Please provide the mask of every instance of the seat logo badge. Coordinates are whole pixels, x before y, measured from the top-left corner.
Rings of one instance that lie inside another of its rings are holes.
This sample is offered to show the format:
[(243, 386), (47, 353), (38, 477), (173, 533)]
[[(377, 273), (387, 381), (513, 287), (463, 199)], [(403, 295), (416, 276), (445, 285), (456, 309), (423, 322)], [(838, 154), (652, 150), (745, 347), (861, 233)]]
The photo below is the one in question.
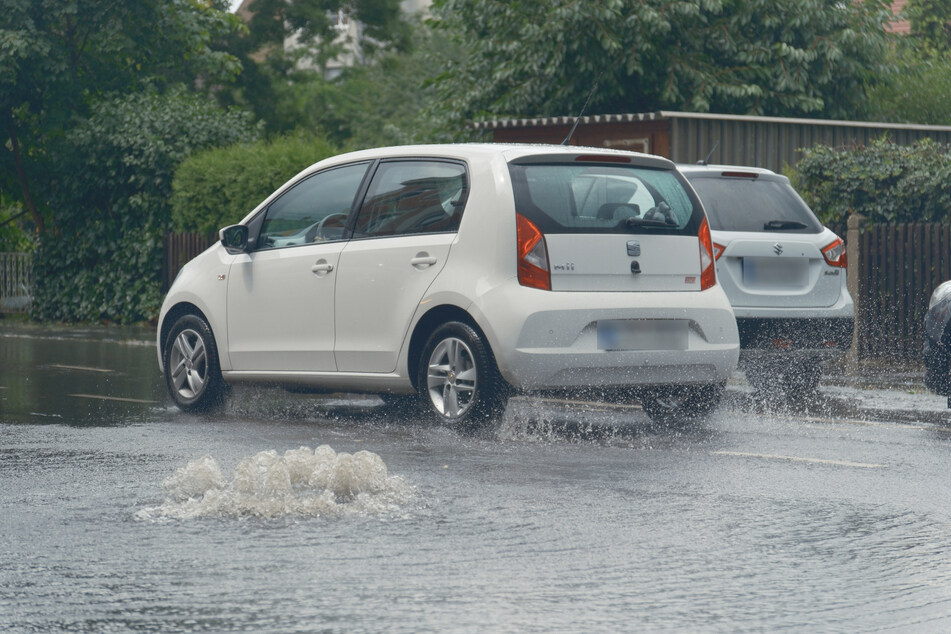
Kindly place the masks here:
[(627, 242), (627, 252), (628, 256), (635, 257), (639, 257), (641, 254), (641, 247), (639, 241), (632, 240)]
[(779, 243), (777, 243), (773, 245), (773, 250), (776, 255), (781, 255), (783, 251), (783, 246)]

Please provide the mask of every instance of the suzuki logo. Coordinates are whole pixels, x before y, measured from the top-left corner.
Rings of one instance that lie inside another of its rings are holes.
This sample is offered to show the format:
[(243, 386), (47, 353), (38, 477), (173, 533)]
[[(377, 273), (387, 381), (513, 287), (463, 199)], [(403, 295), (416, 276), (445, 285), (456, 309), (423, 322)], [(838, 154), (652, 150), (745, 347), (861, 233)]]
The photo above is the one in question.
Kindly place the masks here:
[(773, 250), (776, 255), (781, 255), (783, 251), (783, 246), (779, 243), (777, 243), (773, 245)]

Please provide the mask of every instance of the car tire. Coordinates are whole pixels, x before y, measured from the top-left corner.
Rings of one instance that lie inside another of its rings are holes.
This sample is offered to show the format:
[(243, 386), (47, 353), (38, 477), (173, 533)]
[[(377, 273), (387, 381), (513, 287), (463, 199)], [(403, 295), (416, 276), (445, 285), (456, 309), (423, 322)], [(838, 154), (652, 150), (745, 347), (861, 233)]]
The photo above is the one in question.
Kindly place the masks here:
[(806, 360), (802, 366), (797, 368), (789, 366), (785, 369), (782, 378), (782, 386), (785, 398), (790, 403), (800, 403), (805, 401), (814, 400), (817, 396), (822, 370), (820, 360)]
[(748, 383), (754, 388), (758, 397), (766, 401), (795, 403), (816, 398), (822, 372), (821, 359), (804, 359), (798, 365), (788, 360), (776, 361), (748, 365), (744, 371)]
[(204, 319), (194, 314), (186, 314), (178, 319), (170, 330), (164, 346), (164, 372), (167, 389), (176, 406), (185, 411), (206, 411), (221, 404), (226, 388), (221, 375), (219, 359), (215, 340), (210, 327)]
[(470, 429), (503, 412), (508, 398), (508, 387), (500, 376), (490, 349), (478, 332), (468, 324), (456, 321), (443, 323), (434, 331), (423, 348), (418, 368), (417, 385), (421, 400), (429, 409), (440, 423), (459, 429)]
[(642, 393), (639, 400), (643, 409), (653, 422), (666, 425), (700, 422), (710, 415), (718, 406), (725, 388), (725, 383), (702, 385), (679, 385), (650, 388)]
[(924, 381), (927, 388), (936, 394), (948, 396), (951, 392), (951, 375), (948, 350), (944, 343), (934, 344), (929, 342), (923, 357), (925, 366)]

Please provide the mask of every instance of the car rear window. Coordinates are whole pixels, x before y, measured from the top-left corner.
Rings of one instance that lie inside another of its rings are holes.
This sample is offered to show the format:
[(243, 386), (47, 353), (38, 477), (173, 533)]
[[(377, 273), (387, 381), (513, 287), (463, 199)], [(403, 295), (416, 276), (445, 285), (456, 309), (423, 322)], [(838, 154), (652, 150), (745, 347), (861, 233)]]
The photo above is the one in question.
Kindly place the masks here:
[(545, 233), (633, 233), (696, 234), (703, 216), (702, 210), (688, 190), (678, 172), (670, 170), (586, 163), (533, 164), (520, 162), (509, 164), (517, 211), (527, 217)]
[(791, 185), (784, 181), (758, 178), (693, 175), (688, 173), (687, 177), (699, 196), (705, 209), (712, 229), (725, 231), (754, 232), (767, 231), (781, 233), (818, 233), (823, 230), (822, 225)]

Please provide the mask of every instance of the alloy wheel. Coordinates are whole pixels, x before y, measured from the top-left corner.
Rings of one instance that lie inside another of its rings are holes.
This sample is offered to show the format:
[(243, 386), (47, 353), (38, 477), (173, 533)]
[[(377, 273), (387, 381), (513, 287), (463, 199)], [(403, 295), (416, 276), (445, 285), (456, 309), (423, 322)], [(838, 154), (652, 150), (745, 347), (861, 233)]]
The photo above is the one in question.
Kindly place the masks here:
[(195, 399), (202, 393), (208, 378), (208, 358), (205, 343), (199, 333), (191, 329), (184, 329), (175, 339), (171, 349), (169, 358), (172, 382), (176, 391), (184, 399)]
[(439, 342), (433, 350), (428, 363), (427, 382), (428, 393), (434, 407), (440, 414), (451, 419), (463, 417), (474, 404), (477, 386), (477, 369), (472, 351), (462, 339), (449, 337)]

